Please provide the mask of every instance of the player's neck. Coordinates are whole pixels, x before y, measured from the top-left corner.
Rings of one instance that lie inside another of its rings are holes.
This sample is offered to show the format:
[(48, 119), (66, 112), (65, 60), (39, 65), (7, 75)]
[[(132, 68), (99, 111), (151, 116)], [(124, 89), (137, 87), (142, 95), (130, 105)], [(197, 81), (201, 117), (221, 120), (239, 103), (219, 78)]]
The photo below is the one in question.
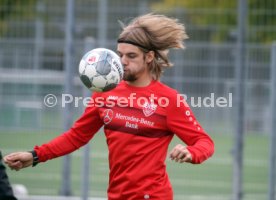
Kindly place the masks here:
[(128, 84), (132, 86), (139, 87), (145, 87), (149, 85), (150, 85), (151, 81), (153, 80), (151, 75), (149, 74), (144, 74), (144, 75), (139, 77), (137, 80), (133, 81), (129, 82), (131, 81), (127, 81)]

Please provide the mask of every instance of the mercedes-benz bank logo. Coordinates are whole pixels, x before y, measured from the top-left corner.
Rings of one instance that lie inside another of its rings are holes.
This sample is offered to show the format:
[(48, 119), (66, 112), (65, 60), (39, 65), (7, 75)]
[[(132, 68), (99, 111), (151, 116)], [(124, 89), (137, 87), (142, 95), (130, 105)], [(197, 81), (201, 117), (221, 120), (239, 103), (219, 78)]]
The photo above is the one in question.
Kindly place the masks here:
[(110, 109), (106, 109), (105, 111), (104, 109), (103, 116), (104, 114), (103, 120), (104, 124), (108, 124), (112, 121), (113, 117), (113, 111)]

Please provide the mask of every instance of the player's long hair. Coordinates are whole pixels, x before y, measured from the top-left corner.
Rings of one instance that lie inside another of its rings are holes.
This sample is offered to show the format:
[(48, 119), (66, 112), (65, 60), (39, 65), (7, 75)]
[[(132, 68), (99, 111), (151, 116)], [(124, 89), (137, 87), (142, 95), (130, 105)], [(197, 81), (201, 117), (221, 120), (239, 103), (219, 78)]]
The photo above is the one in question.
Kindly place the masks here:
[(146, 14), (133, 19), (127, 26), (122, 27), (123, 29), (118, 39), (118, 43), (122, 42), (129, 43), (135, 45), (141, 49), (142, 51), (146, 53), (150, 51), (154, 51), (155, 56), (153, 61), (149, 65), (149, 70), (153, 77), (153, 79), (158, 80), (161, 76), (162, 72), (164, 68), (173, 66), (169, 60), (168, 55), (169, 49), (174, 48), (184, 48), (183, 40), (189, 38), (186, 34), (184, 25), (180, 23), (179, 24), (177, 19), (167, 17), (163, 15), (151, 14)]

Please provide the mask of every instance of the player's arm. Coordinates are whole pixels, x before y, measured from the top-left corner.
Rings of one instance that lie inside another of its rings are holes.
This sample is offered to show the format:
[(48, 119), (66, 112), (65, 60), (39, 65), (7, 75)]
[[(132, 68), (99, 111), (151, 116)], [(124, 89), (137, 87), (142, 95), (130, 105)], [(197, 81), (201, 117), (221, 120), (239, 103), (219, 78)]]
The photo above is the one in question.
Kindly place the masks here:
[(68, 154), (74, 151), (87, 143), (95, 134), (100, 128), (103, 124), (99, 116), (98, 112), (98, 108), (89, 104), (90, 106), (86, 108), (85, 112), (83, 114), (74, 124), (68, 131), (60, 135), (49, 142), (44, 144), (40, 146), (35, 146), (33, 151), (27, 152), (16, 152), (9, 155), (5, 156), (4, 160), (6, 164), (8, 164), (10, 168), (18, 170), (22, 168), (30, 166), (36, 164), (36, 162), (44, 162), (48, 160)]
[(170, 159), (181, 162), (190, 162), (196, 164), (201, 163), (210, 157), (214, 152), (214, 143), (208, 134), (204, 130), (196, 119), (192, 111), (184, 100), (179, 94), (175, 94), (171, 99), (168, 108), (167, 119), (167, 123), (170, 130), (176, 134), (185, 144), (178, 144), (171, 150), (170, 155)]

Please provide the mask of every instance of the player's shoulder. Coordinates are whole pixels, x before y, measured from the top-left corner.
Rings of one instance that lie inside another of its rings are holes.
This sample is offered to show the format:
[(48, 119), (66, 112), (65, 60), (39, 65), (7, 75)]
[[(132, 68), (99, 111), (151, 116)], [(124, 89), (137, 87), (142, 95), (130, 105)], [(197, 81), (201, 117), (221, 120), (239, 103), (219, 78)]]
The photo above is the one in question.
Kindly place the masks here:
[(158, 93), (163, 96), (170, 97), (175, 97), (178, 93), (178, 91), (171, 87), (167, 85), (166, 84), (159, 81), (156, 81), (155, 88)]

